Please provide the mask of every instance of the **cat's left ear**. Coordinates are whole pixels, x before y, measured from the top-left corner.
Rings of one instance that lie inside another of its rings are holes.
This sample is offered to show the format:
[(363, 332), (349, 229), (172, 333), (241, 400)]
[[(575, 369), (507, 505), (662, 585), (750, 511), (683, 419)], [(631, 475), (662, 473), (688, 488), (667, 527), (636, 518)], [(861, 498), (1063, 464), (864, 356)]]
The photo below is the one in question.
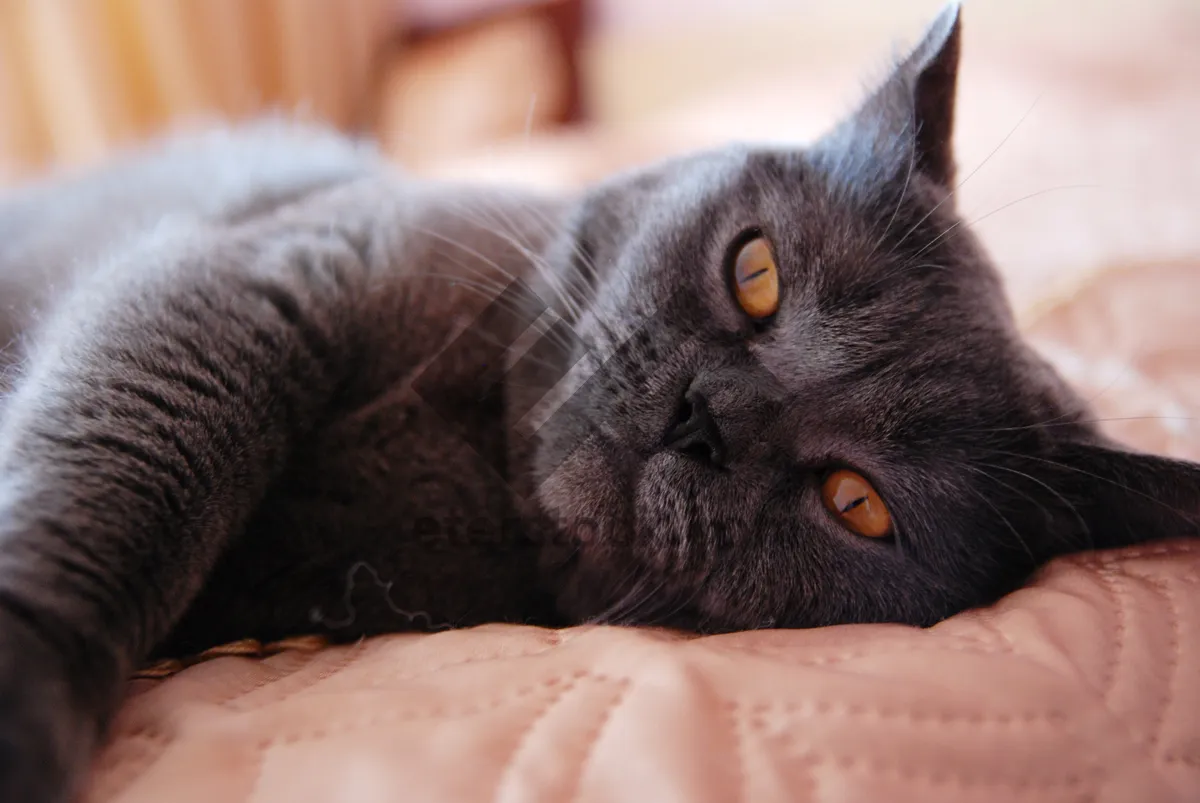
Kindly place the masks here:
[(1169, 538), (1200, 537), (1200, 464), (1153, 455), (1131, 452), (1112, 444), (1085, 442), (1059, 445), (1043, 466), (1047, 471), (1039, 472), (1060, 498), (1072, 505), (1071, 518), (1081, 520), (1088, 530), (1079, 546), (1114, 548)]
[[(903, 74), (898, 81), (893, 76), (893, 82), (903, 85), (909, 82), (915, 129), (915, 149), (916, 167), (927, 176), (948, 189), (954, 180), (955, 166), (952, 143), (955, 115), (957, 78), (961, 46), (961, 6), (957, 1), (947, 5), (929, 28), (922, 40), (899, 67), (897, 73)], [(901, 86), (890, 91), (904, 91)]]
[(944, 189), (950, 189), (954, 180), (955, 166), (952, 142), (954, 129), (956, 90), (961, 44), (961, 6), (956, 0), (946, 6), (929, 26), (920, 41), (897, 65), (890, 74), (853, 114), (828, 137), (857, 157), (870, 156), (874, 163), (894, 172), (907, 172), (910, 167)]

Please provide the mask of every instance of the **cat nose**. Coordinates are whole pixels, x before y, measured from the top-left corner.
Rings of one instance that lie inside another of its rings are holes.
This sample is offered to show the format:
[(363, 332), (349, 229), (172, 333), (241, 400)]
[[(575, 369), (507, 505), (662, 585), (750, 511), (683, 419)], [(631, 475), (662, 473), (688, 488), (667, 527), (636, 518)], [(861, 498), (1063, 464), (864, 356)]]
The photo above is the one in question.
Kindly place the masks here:
[(664, 438), (664, 446), (681, 454), (716, 467), (723, 467), (726, 456), (726, 447), (716, 421), (711, 414), (706, 397), (698, 391), (690, 390), (685, 396)]

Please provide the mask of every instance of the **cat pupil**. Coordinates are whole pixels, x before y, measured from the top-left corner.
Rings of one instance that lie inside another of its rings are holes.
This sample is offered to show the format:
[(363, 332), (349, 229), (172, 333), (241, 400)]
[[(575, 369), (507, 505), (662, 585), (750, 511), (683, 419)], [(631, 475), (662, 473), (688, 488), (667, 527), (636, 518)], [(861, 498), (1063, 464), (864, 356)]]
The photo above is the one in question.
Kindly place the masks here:
[(841, 513), (846, 513), (856, 508), (866, 502), (868, 497), (862, 496), (852, 501), (844, 507), (842, 509)]

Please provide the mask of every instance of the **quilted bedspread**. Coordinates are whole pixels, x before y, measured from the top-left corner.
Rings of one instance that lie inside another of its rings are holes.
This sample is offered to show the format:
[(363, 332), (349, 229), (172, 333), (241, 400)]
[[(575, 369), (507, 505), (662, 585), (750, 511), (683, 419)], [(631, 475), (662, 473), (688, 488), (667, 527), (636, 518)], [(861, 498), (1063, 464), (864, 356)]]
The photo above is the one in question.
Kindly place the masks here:
[(762, 631), (696, 639), (669, 632), (582, 628), (558, 632), (500, 625), (427, 636), (399, 635), (316, 652), (292, 650), (261, 661), (225, 656), (191, 668), (167, 682), (139, 685), (118, 724), (116, 741), (101, 760), (89, 800), (129, 803), (247, 801), (372, 803), (405, 800), (484, 801), (1078, 801), (1121, 803), (1200, 800), (1200, 545), (1177, 542), (1140, 550), (1091, 555), (1055, 563), (1033, 584), (992, 609), (963, 614), (924, 632), (890, 626), (839, 627), (805, 632)]
[[(85, 795), (86, 803), (374, 803), (384, 801), (886, 801), (1154, 803), (1200, 801), (1200, 541), (1176, 541), (1058, 560), (994, 607), (963, 613), (927, 630), (878, 625), (696, 637), (657, 630), (583, 628), (555, 631), (509, 626), (378, 638), (347, 647), (320, 648), (303, 641), (250, 656), (233, 647), (163, 678), (137, 679)], [(962, 206), (1002, 265), (1017, 314), (1032, 339), (1090, 399), (1112, 434), (1144, 449), (1200, 460), (1200, 109), (1200, 27), (1170, 17), (1153, 36), (1119, 26), (1100, 63), (1074, 64), (1066, 44), (994, 59), (967, 34), (964, 85), (988, 102), (965, 102), (960, 136), (965, 167), (992, 161), (962, 189)], [(713, 97), (637, 132), (579, 134), (444, 167), (441, 172), (574, 181), (631, 161), (736, 135), (730, 120), (800, 135), (825, 121), (784, 117), (800, 104), (831, 110), (846, 102), (820, 93), (840, 80), (828, 70), (817, 79), (796, 79), (726, 98)], [(1044, 198), (991, 214), (1013, 199), (1054, 187), (1098, 182), (1109, 188)], [(1014, 136), (1003, 139), (1036, 95), (1048, 96)], [(1153, 42), (1123, 62), (1121, 46)]]
[(1175, 542), (1140, 550), (1086, 556), (1053, 564), (1035, 583), (989, 610), (969, 612), (923, 632), (892, 626), (839, 627), (807, 632), (766, 631), (701, 638), (657, 631), (584, 627), (560, 632), (500, 625), (427, 636), (399, 635), (317, 652), (293, 650), (259, 661), (225, 656), (193, 667), (164, 683), (142, 682), (118, 723), (116, 741), (101, 761), (90, 799), (129, 803), (247, 801), (375, 803), (400, 800), (643, 801), (1110, 801), (1117, 803), (1196, 800), (1200, 794), (1200, 545)]

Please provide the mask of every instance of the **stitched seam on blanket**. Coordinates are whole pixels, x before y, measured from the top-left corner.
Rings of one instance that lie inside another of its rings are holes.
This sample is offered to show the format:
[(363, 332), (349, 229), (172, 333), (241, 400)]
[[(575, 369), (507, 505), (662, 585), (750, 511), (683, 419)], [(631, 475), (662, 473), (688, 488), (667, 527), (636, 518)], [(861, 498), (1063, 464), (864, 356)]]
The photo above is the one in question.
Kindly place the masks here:
[[(258, 740), (258, 748), (262, 749), (271, 744), (289, 744), (342, 734), (386, 724), (435, 718), (446, 719), (471, 716), (492, 711), (507, 704), (541, 692), (557, 693), (557, 687), (567, 679), (562, 676), (556, 676), (537, 683), (521, 686), (500, 697), (460, 707), (442, 706), (431, 706), (427, 708), (411, 708), (385, 711), (361, 719), (326, 723), (320, 727), (269, 736)], [(586, 679), (604, 682), (612, 681), (607, 675), (580, 670), (569, 676), (578, 680)]]
[(1106, 663), (1101, 679), (1100, 694), (1105, 707), (1112, 711), (1111, 700), (1117, 680), (1117, 673), (1123, 662), (1127, 624), (1126, 602), (1117, 583), (1117, 573), (1109, 566), (1095, 572), (1111, 603), (1114, 620), (1112, 650)]
[[(372, 651), (378, 649), (383, 645), (375, 642), (360, 641), (343, 650), (338, 660), (312, 674), (312, 676), (298, 681), (296, 687), (288, 689), (280, 696), (269, 701), (270, 705), (278, 705), (342, 672), (358, 659)], [(252, 695), (259, 695), (268, 683), (258, 688), (249, 690), (232, 698), (221, 702), (222, 705), (236, 711), (252, 710), (245, 706), (245, 700)], [(275, 684), (285, 678), (294, 678), (296, 674), (311, 666), (312, 660), (306, 664), (281, 678), (276, 679)]]
[(561, 642), (557, 641), (541, 648), (518, 653), (506, 653), (502, 652), (481, 656), (474, 656), (460, 660), (447, 662), (415, 672), (403, 673), (373, 680), (363, 684), (363, 688), (377, 688), (387, 683), (398, 683), (428, 677), (448, 669), (480, 663), (533, 657), (551, 651), (560, 646)]
[(583, 794), (583, 781), (595, 754), (597, 747), (602, 736), (617, 710), (626, 700), (631, 687), (628, 679), (621, 679), (618, 692), (609, 702), (602, 711), (595, 726), (590, 730), (577, 766), (571, 792), (565, 799), (577, 803)]
[(555, 686), (555, 691), (535, 713), (528, 723), (518, 734), (513, 747), (501, 768), (495, 787), (498, 790), (513, 771), (514, 764), (526, 746), (529, 739), (539, 724), (545, 721), (556, 707), (567, 697), (570, 692), (578, 686), (580, 678), (571, 677)]
[(822, 717), (865, 718), (890, 721), (900, 721), (917, 727), (971, 726), (1021, 727), (1038, 726), (1062, 728), (1069, 724), (1069, 718), (1064, 712), (1053, 710), (1009, 713), (963, 712), (929, 712), (852, 703), (833, 702), (823, 699), (791, 702), (762, 702), (738, 701), (734, 703), (754, 716), (769, 714), (793, 714), (810, 717)]
[(1157, 754), (1167, 722), (1168, 709), (1173, 696), (1173, 691), (1178, 679), (1178, 672), (1181, 659), (1181, 610), (1166, 580), (1150, 580), (1145, 581), (1153, 588), (1161, 599), (1168, 621), (1169, 643), (1163, 687), (1160, 691), (1160, 699), (1156, 713), (1150, 725), (1148, 747), (1153, 753)]

